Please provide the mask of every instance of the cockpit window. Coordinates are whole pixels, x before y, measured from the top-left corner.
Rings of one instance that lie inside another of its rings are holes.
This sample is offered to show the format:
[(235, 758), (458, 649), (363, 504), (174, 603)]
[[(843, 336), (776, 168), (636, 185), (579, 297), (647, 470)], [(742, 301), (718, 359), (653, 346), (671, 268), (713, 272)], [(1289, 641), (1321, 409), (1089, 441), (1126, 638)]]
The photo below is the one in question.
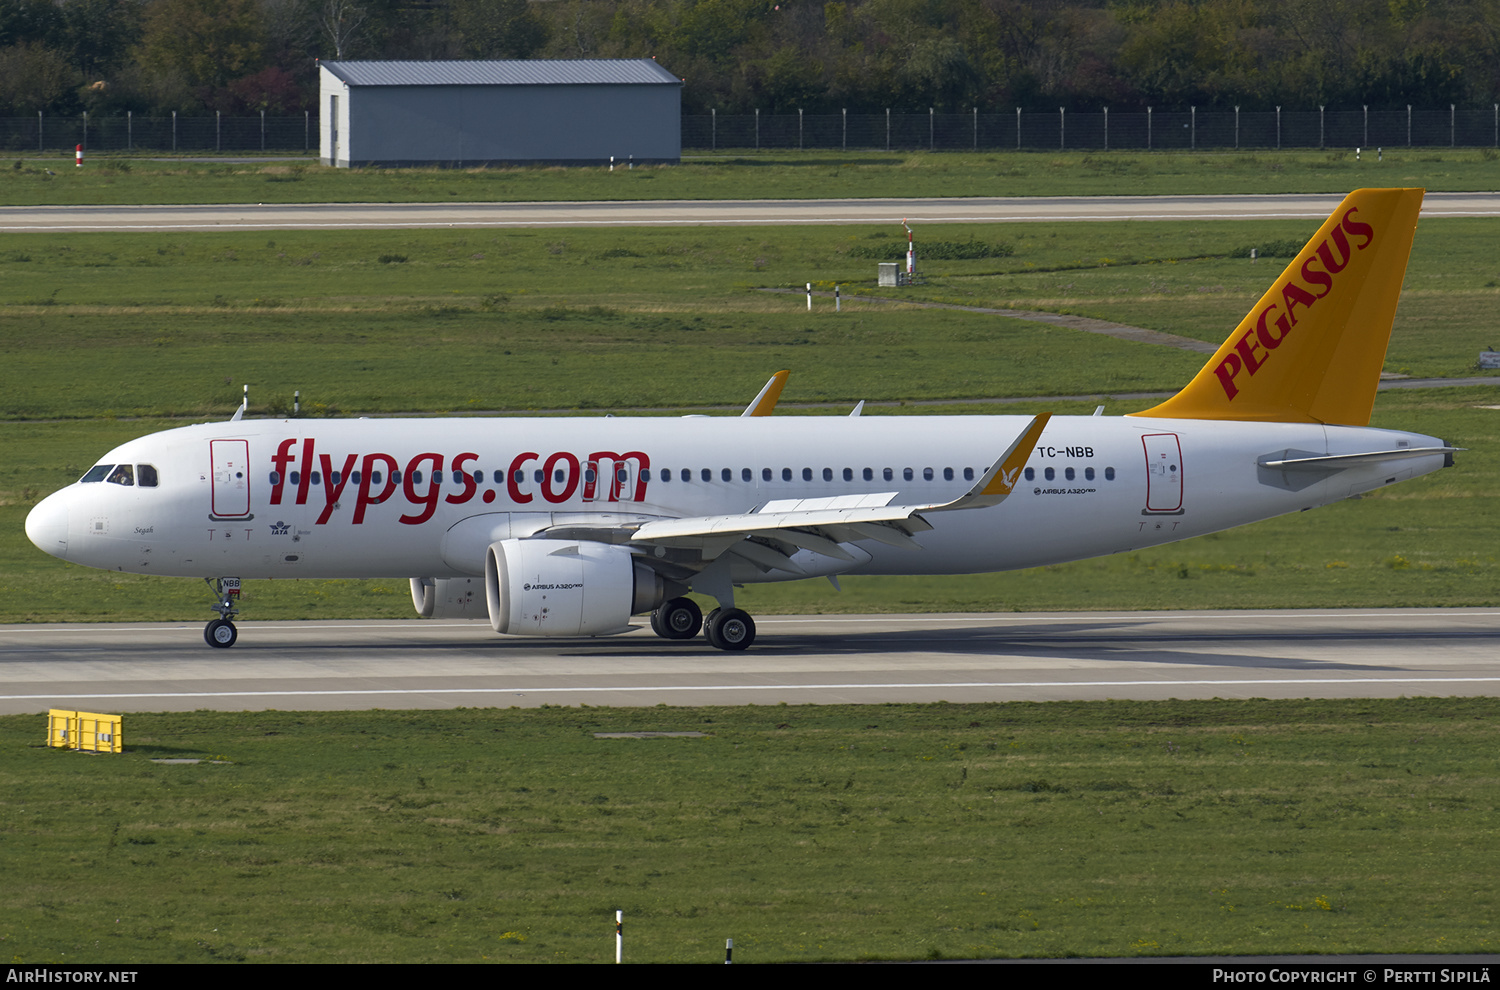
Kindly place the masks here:
[(80, 483), (87, 483), (102, 482), (106, 478), (114, 466), (110, 464), (101, 464), (93, 467), (80, 479)]
[(138, 482), (141, 487), (157, 487), (158, 483), (158, 476), (157, 471), (153, 465), (145, 464), (137, 465), (137, 474)]
[(124, 486), (134, 486), (134, 473), (133, 466), (129, 464), (122, 464), (115, 467), (106, 479), (108, 482), (118, 484)]

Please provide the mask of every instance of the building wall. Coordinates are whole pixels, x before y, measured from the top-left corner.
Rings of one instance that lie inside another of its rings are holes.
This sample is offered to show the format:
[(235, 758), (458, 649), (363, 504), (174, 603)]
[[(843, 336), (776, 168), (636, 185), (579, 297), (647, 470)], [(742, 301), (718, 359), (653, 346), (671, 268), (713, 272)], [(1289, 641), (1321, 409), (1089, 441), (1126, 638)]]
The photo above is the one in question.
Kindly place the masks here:
[[(323, 69), (321, 143), (323, 162), (340, 166), (433, 164), (457, 166), (523, 162), (600, 163), (614, 156), (617, 161), (678, 162), (681, 155), (680, 88), (672, 85), (354, 86), (346, 89), (341, 81)], [(336, 161), (331, 145), (331, 100), (337, 95), (341, 145)]]
[[(348, 150), (350, 91), (344, 83), (326, 69), (320, 66), (320, 102), (319, 107), (320, 157), (323, 164), (349, 168)], [(335, 127), (340, 145), (336, 161), (332, 142)], [(337, 100), (336, 109), (334, 103), (335, 96)]]

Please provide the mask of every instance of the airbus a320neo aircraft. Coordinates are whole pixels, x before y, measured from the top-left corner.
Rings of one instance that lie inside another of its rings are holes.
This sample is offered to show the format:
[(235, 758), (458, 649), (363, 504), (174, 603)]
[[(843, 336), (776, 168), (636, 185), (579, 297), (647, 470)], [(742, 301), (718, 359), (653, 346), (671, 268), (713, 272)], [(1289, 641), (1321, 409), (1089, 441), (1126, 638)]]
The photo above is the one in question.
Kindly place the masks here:
[[(955, 574), (1032, 567), (1166, 543), (1339, 500), (1451, 465), (1453, 449), (1434, 437), (1367, 427), (1423, 196), (1422, 189), (1358, 190), (1345, 199), (1191, 382), (1158, 407), (1123, 417), (767, 417), (783, 375), (741, 417), (492, 419), (234, 420), (175, 429), (131, 441), (109, 452), (76, 483), (46, 498), (27, 516), (27, 535), (40, 549), (65, 560), (111, 570), (205, 578), (216, 595), (204, 638), (216, 648), (234, 644), (240, 578), (410, 578), (413, 602), (422, 617), (486, 617), (498, 633), (571, 637), (622, 633), (634, 615), (650, 613), (653, 630), (668, 640), (691, 640), (701, 628), (719, 650), (744, 650), (756, 637), (753, 618), (733, 604), (739, 584), (847, 574)], [(705, 619), (688, 591), (718, 602)]]

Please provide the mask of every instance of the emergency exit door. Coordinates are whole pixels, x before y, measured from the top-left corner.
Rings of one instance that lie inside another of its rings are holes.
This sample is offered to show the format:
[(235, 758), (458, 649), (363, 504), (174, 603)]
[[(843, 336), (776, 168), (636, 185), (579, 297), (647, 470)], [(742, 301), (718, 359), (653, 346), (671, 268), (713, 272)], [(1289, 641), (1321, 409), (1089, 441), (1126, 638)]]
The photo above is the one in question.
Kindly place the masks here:
[(1147, 489), (1145, 513), (1181, 513), (1183, 509), (1183, 496), (1182, 461), (1178, 435), (1170, 433), (1144, 435), (1142, 439), (1147, 465)]
[(248, 440), (210, 440), (211, 449), (212, 515), (216, 518), (243, 518), (248, 516), (250, 511)]

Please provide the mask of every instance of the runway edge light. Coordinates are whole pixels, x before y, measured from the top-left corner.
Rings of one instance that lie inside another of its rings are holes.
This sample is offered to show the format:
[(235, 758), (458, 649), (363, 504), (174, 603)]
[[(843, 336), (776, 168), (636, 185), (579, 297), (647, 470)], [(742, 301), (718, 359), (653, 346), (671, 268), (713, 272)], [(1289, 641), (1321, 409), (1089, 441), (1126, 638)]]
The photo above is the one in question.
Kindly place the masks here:
[(123, 749), (122, 715), (101, 714), (53, 709), (48, 712), (47, 746), (97, 753), (121, 753)]

